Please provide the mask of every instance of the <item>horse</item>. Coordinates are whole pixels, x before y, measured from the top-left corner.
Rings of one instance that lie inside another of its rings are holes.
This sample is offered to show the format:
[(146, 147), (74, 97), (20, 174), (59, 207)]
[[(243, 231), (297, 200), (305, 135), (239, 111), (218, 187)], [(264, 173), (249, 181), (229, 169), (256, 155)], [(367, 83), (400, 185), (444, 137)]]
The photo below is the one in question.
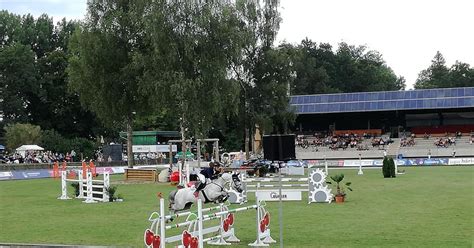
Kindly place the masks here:
[[(207, 203), (211, 202), (216, 203), (221, 203), (226, 201), (229, 195), (226, 189), (230, 183), (231, 188), (240, 193), (243, 191), (241, 182), (239, 178), (239, 174), (224, 173), (219, 177), (212, 181), (208, 181), (204, 189), (201, 190), (198, 196), (202, 201), (202, 202)], [(183, 188), (170, 192), (169, 199), (170, 204), (169, 209), (175, 213), (180, 211), (189, 209), (195, 201), (197, 203), (197, 197), (193, 195), (196, 189), (193, 187), (189, 187), (187, 188)], [(174, 220), (171, 217), (170, 221)]]

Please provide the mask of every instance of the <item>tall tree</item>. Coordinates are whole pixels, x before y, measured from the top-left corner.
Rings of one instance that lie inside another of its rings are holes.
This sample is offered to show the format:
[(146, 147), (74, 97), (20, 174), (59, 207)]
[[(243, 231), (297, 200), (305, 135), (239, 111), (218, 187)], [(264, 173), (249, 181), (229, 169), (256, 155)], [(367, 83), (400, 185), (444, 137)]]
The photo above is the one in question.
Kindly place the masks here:
[[(228, 74), (230, 59), (237, 55), (238, 47), (234, 45), (237, 35), (235, 31), (237, 24), (233, 9), (233, 5), (224, 1), (211, 1), (207, 2), (191, 1), (155, 1), (151, 13), (147, 18), (147, 33), (149, 33), (153, 48), (152, 52), (142, 57), (145, 68), (145, 78), (148, 82), (149, 90), (157, 94), (157, 98), (166, 99), (165, 107), (175, 115), (176, 121), (180, 123), (183, 139), (192, 137), (201, 138), (205, 137), (212, 128), (213, 121), (217, 118), (224, 118), (235, 111), (234, 102), (239, 89)], [(160, 68), (160, 73), (156, 73), (156, 68)]]
[(65, 70), (67, 66), (68, 49), (67, 44), (69, 37), (78, 24), (64, 19), (55, 26), (51, 18), (44, 14), (36, 18), (29, 14), (22, 16), (11, 14), (6, 11), (0, 11), (0, 50), (1, 56), (0, 67), (7, 71), (3, 74), (1, 96), (5, 95), (1, 111), (6, 113), (4, 120), (0, 125), (20, 121), (40, 125), (43, 130), (53, 129), (68, 137), (93, 137), (98, 125), (95, 116), (81, 107), (77, 95), (67, 91), (67, 80)]
[(86, 20), (80, 29), (75, 32), (70, 42), (70, 47), (72, 55), (69, 60), (68, 72), (71, 88), (79, 94), (81, 102), (97, 115), (105, 125), (112, 126), (125, 124), (127, 132), (127, 151), (129, 168), (133, 166), (132, 141), (132, 126), (135, 114), (142, 114), (148, 110), (148, 104), (149, 92), (141, 90), (143, 70), (142, 66), (136, 63), (135, 59), (149, 52), (144, 38), (143, 17), (150, 1), (114, 0), (94, 0), (88, 2), (88, 11)]
[(15, 124), (10, 124), (5, 127), (6, 137), (6, 143), (9, 151), (13, 151), (17, 148), (22, 145), (27, 145), (38, 144), (41, 140), (41, 127), (29, 124), (23, 124), (17, 123)]
[(422, 71), (419, 75), (414, 86), (416, 89), (431, 88), (446, 87), (448, 83), (447, 81), (448, 79), (449, 70), (446, 65), (446, 62), (442, 54), (438, 50), (435, 55), (429, 68)]
[[(267, 101), (266, 105), (272, 106), (261, 110), (277, 110), (273, 106), (278, 106), (282, 101), (288, 103), (288, 95), (281, 92), (282, 87), (278, 87), (280, 95), (272, 95), (267, 93), (277, 93), (268, 90), (265, 85), (270, 82), (274, 84), (283, 85), (288, 88), (288, 81), (284, 80), (290, 77), (278, 74), (287, 71), (279, 70), (282, 60), (273, 68), (267, 66), (278, 58), (274, 56), (273, 45), (281, 21), (281, 18), (278, 10), (279, 4), (279, 0), (261, 1), (236, 1), (237, 12), (240, 23), (240, 43), (242, 47), (241, 54), (234, 60), (232, 69), (235, 77), (239, 83), (241, 88), (240, 103), (240, 116), (242, 116), (242, 125), (245, 131), (245, 150), (247, 158), (249, 157), (250, 146), (250, 139), (255, 129), (257, 123), (261, 127), (265, 127), (269, 123), (268, 118), (277, 112), (259, 112), (256, 106), (260, 105), (263, 98)], [(283, 112), (288, 110), (288, 108), (279, 108), (278, 110)], [(275, 71), (264, 71), (267, 69), (278, 69)]]
[(470, 87), (474, 86), (474, 68), (471, 68), (469, 64), (463, 63), (458, 61), (450, 68), (446, 67), (446, 62), (442, 54), (438, 51), (434, 57), (430, 66), (426, 69), (421, 71), (416, 82), (414, 86), (417, 89), (441, 88), (456, 87)]
[(474, 67), (470, 67), (470, 65), (462, 62), (456, 61), (454, 65), (450, 68), (449, 79), (450, 84), (449, 87), (473, 87), (474, 85)]
[(292, 50), (291, 55), (296, 75), (294, 82), (291, 89), (291, 94), (310, 94), (344, 92), (378, 91), (387, 90), (403, 90), (405, 87), (405, 79), (402, 77), (397, 77), (390, 67), (384, 61), (381, 54), (376, 51), (369, 50), (364, 46), (355, 46), (344, 43), (340, 43), (336, 51), (333, 51), (332, 46), (326, 43), (318, 44), (306, 38), (297, 46), (286, 44), (287, 49)]
[(29, 47), (18, 43), (14, 43), (8, 46), (0, 48), (0, 114), (3, 118), (2, 125), (3, 123), (28, 122), (30, 119), (30, 115), (29, 108), (31, 107), (31, 103), (30, 99), (37, 94), (39, 88), (37, 84), (37, 76), (35, 66), (35, 58), (34, 54)]

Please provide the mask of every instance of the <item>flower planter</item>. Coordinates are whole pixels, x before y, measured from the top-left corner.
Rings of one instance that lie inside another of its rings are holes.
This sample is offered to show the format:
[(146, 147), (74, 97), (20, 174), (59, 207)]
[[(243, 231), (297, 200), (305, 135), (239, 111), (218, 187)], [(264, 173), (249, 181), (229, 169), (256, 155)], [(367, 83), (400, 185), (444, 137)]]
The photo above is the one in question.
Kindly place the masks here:
[(345, 198), (344, 196), (335, 196), (336, 203), (343, 203)]

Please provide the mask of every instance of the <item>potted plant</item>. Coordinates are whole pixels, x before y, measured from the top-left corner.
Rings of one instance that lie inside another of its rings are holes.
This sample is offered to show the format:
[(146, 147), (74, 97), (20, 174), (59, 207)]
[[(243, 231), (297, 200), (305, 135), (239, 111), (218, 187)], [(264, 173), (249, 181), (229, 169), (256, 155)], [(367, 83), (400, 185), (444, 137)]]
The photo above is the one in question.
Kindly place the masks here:
[[(345, 197), (346, 193), (345, 192), (345, 188), (346, 188), (351, 191), (352, 191), (351, 184), (351, 182), (342, 183), (342, 182), (344, 178), (344, 174), (340, 173), (342, 174), (337, 174), (333, 176), (330, 176), (330, 177), (336, 184), (336, 191), (335, 197), (336, 203), (340, 203), (344, 202)], [(328, 184), (333, 184), (329, 181), (325, 183), (327, 183)]]

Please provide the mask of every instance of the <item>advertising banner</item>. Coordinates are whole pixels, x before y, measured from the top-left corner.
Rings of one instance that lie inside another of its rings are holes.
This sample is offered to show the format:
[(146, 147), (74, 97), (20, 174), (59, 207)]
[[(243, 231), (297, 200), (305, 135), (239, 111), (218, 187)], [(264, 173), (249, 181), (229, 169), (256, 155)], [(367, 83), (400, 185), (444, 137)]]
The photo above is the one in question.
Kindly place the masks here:
[[(15, 180), (30, 179), (49, 178), (53, 178), (53, 170), (49, 169), (35, 169), (31, 170), (24, 170), (10, 171), (6, 171), (0, 172), (0, 180)], [(110, 174), (120, 174), (124, 173), (124, 167), (96, 167), (97, 174), (104, 174), (104, 172), (108, 172)], [(77, 174), (78, 169), (68, 168), (67, 171), (75, 171)]]
[(0, 172), (0, 180), (5, 180), (12, 179), (13, 177), (13, 176), (12, 172), (8, 171), (3, 171), (5, 172)]
[(450, 158), (448, 162), (448, 165), (474, 165), (474, 158)]
[[(280, 190), (277, 189), (273, 190), (260, 190), (256, 192), (256, 196), (261, 200), (268, 201), (279, 201), (279, 191)], [(283, 189), (282, 192), (282, 201), (301, 201), (302, 199), (302, 195), (301, 191), (288, 189)]]
[[(162, 152), (161, 153), (165, 152), (169, 152), (169, 145), (133, 145), (132, 147), (133, 153), (147, 153), (151, 152), (156, 153)], [(172, 152), (177, 152), (177, 145), (172, 145)]]
[(395, 162), (398, 166), (402, 166), (421, 165), (448, 165), (448, 160), (450, 159), (444, 158), (433, 158), (429, 159), (425, 158), (419, 158), (417, 159), (396, 159)]
[(105, 174), (103, 173), (108, 172), (110, 174), (114, 174), (114, 170), (113, 167), (96, 167), (96, 170), (97, 174)]
[(374, 160), (371, 160), (364, 159), (360, 160), (344, 160), (344, 167), (359, 167), (360, 165), (363, 166), (373, 166), (374, 164)]
[(12, 171), (13, 175), (13, 179), (33, 179), (44, 178), (48, 178), (52, 176), (52, 170), (48, 169), (38, 169), (36, 170), (28, 170)]
[(290, 167), (292, 166), (288, 167), (281, 168), (281, 173), (287, 175), (304, 175), (305, 173), (305, 168), (303, 167)]

